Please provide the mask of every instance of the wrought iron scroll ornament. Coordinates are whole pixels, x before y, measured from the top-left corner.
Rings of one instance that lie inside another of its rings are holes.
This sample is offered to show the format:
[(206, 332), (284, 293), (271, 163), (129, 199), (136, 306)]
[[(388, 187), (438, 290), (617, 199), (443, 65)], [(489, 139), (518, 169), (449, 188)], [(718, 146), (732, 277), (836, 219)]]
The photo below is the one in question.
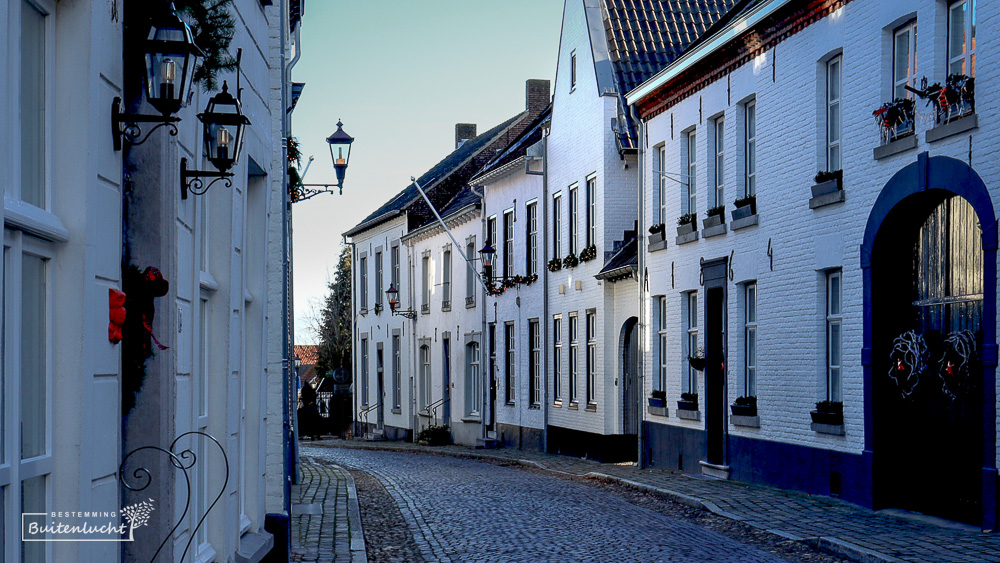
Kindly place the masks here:
[(766, 253), (769, 259), (769, 268), (773, 273), (773, 255), (772, 242), (770, 237), (768, 241), (767, 251)]
[(178, 451), (178, 444), (182, 438), (190, 436), (194, 439), (201, 437), (209, 440), (217, 446), (225, 464), (225, 478), (218, 494), (200, 518), (192, 531), (188, 534), (189, 538), (179, 561), (184, 560), (192, 542), (207, 516), (211, 512), (222, 497), (227, 488), (230, 474), (230, 467), (225, 450), (213, 436), (199, 431), (191, 431), (179, 435), (171, 443), (168, 449), (155, 446), (143, 446), (126, 453), (119, 467), (118, 476), (120, 481), (128, 490), (136, 492), (146, 489), (153, 482), (153, 475), (149, 469), (139, 466), (129, 474), (126, 473), (126, 465), (132, 456), (142, 451), (154, 451), (167, 455), (171, 465), (182, 472), (186, 487), (186, 499), (183, 512), (168, 534), (164, 536), (150, 562), (155, 561), (165, 545), (184, 521), (190, 509), (192, 492), (190, 471), (198, 462), (198, 457), (192, 449), (188, 448)]
[[(181, 121), (181, 117), (166, 115), (129, 114), (123, 111), (121, 97), (115, 97), (113, 101), (112, 113), (113, 141), (115, 151), (122, 150), (122, 143), (123, 139), (133, 146), (142, 145), (156, 129), (166, 126), (171, 136), (178, 136), (178, 130), (176, 123)], [(144, 136), (140, 123), (156, 123)]]
[(922, 376), (927, 372), (929, 351), (923, 336), (913, 331), (909, 331), (900, 335), (894, 339), (892, 350), (890, 354), (891, 364), (889, 375), (896, 383), (903, 397), (909, 397), (918, 385)]
[(728, 276), (730, 281), (734, 281), (734, 271), (732, 266), (735, 252), (733, 249), (731, 252), (728, 263)]
[(976, 340), (974, 334), (967, 330), (951, 332), (943, 342), (944, 350), (941, 358), (938, 363), (938, 376), (942, 379), (942, 391), (953, 400), (965, 395), (971, 382), (971, 362), (976, 352)]
[[(221, 172), (209, 170), (189, 170), (187, 167), (188, 162), (186, 156), (181, 159), (181, 175), (180, 173), (182, 199), (187, 199), (188, 192), (198, 195), (202, 195), (207, 192), (210, 187), (220, 180), (224, 182), (227, 188), (231, 188), (233, 173), (229, 172)], [(206, 184), (203, 178), (214, 178)]]

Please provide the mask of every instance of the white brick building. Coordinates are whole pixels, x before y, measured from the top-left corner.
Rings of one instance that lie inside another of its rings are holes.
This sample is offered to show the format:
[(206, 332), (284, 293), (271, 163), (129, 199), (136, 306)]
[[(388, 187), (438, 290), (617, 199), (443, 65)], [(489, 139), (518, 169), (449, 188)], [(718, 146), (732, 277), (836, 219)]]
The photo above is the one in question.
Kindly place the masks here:
[[(644, 396), (663, 389), (667, 408), (649, 408), (644, 416), (643, 453), (645, 464), (831, 494), (874, 508), (903, 508), (997, 527), (996, 232), (997, 169), (992, 159), (997, 67), (989, 49), (998, 8), (981, 0), (880, 2), (867, 0), (801, 3), (773, 0), (754, 4), (731, 16), (687, 53), (627, 96), (643, 119), (641, 231), (665, 223), (666, 241), (642, 245), (640, 268), (650, 273), (643, 292)], [(975, 74), (976, 104), (953, 97), (940, 121), (932, 106), (917, 98), (913, 134), (903, 119), (883, 139), (872, 113), (893, 97), (916, 96), (902, 85), (922, 90), (921, 77), (944, 85), (949, 74)], [(746, 394), (756, 397), (756, 412), (730, 415), (730, 404)], [(736, 200), (755, 194), (755, 207), (746, 218), (732, 218)], [(679, 216), (697, 212), (695, 232), (672, 234)], [(812, 423), (810, 411), (837, 410), (826, 401), (843, 402), (843, 412)], [(725, 204), (723, 224), (705, 225), (707, 209)], [(690, 370), (688, 357), (703, 348), (707, 364), (703, 372)], [(696, 404), (674, 409), (683, 392), (698, 393)], [(825, 185), (814, 179), (818, 170), (843, 172)]]

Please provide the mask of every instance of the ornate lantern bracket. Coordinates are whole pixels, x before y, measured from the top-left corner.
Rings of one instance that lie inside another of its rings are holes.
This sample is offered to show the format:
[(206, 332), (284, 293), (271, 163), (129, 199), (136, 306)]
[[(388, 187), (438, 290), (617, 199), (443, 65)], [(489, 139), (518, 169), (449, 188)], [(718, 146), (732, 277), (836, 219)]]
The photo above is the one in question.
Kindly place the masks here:
[[(189, 192), (198, 195), (202, 195), (207, 192), (209, 188), (217, 182), (224, 181), (226, 187), (231, 189), (233, 173), (216, 171), (190, 170), (186, 167), (188, 162), (186, 157), (182, 157), (180, 167), (181, 195), (182, 199), (187, 199)], [(213, 179), (206, 184), (204, 179), (211, 178)]]
[[(124, 113), (121, 97), (115, 97), (113, 101), (112, 114), (112, 133), (115, 152), (122, 150), (122, 141), (124, 140), (135, 146), (140, 145), (145, 142), (154, 131), (164, 126), (168, 127), (168, 131), (171, 136), (177, 136), (178, 132), (176, 123), (182, 120), (179, 116), (165, 115), (135, 114)], [(157, 123), (144, 136), (140, 123)]]

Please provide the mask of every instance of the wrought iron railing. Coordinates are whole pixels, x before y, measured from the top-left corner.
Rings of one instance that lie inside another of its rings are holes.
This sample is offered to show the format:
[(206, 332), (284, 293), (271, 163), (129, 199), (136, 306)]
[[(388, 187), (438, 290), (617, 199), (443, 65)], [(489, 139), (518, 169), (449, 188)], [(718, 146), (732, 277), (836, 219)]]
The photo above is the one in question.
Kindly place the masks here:
[(428, 405), (422, 410), (430, 417), (434, 419), (434, 425), (437, 425), (438, 419), (437, 414), (437, 410), (450, 401), (450, 397), (446, 397), (432, 403)]

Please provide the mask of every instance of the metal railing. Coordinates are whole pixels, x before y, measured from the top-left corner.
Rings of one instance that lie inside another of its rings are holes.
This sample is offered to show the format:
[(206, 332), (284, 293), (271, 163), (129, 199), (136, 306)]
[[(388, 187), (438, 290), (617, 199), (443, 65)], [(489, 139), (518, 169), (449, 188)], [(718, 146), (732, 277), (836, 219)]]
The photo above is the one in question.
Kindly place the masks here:
[(363, 429), (367, 433), (368, 419), (370, 412), (376, 409), (381, 406), (381, 402), (377, 402), (372, 405), (362, 409), (359, 414), (362, 419)]
[(434, 425), (436, 426), (438, 421), (437, 412), (438, 408), (442, 407), (442, 406), (450, 401), (450, 397), (446, 397), (434, 402), (426, 406), (421, 410), (424, 412), (430, 417), (434, 419)]

